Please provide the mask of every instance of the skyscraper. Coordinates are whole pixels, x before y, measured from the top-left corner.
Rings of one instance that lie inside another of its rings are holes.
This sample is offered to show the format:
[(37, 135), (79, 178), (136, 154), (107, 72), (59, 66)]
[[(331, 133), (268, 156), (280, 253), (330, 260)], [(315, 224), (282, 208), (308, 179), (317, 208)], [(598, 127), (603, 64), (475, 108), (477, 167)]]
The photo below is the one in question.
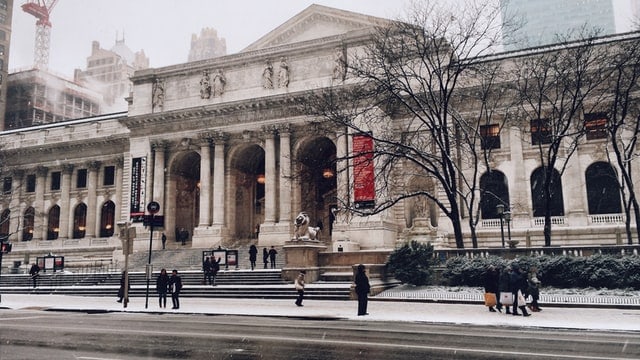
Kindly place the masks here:
[(626, 0), (613, 0), (501, 0), (503, 24), (509, 21), (514, 21), (519, 28), (515, 31), (509, 31), (507, 26), (503, 26), (504, 31), (503, 36), (506, 51), (555, 43), (563, 39), (571, 40), (578, 39), (582, 35), (588, 34), (597, 29), (600, 35), (612, 34), (616, 32), (616, 20), (614, 5), (619, 6), (623, 3), (629, 3), (633, 1)]

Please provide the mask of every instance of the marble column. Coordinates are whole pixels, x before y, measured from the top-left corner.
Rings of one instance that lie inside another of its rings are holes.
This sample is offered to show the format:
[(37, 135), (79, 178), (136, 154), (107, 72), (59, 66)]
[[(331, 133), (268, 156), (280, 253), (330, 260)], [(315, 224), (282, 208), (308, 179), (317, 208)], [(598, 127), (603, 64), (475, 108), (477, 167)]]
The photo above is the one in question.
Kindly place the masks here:
[(279, 222), (290, 223), (292, 219), (291, 216), (291, 159), (290, 130), (288, 126), (283, 126), (279, 128), (280, 142), (280, 161), (279, 194), (280, 198), (279, 205), (280, 210), (279, 215)]
[(213, 139), (215, 143), (214, 148), (214, 157), (213, 194), (213, 224), (220, 225), (224, 225), (225, 213), (225, 209), (224, 205), (225, 199), (225, 162), (224, 164), (225, 157), (224, 152), (225, 142), (225, 138), (222, 134)]
[(165, 159), (166, 143), (163, 141), (158, 141), (151, 144), (154, 157), (153, 178), (153, 192), (150, 197), (149, 201), (157, 201), (160, 205), (160, 210), (158, 215), (164, 214), (166, 205), (164, 200), (165, 186)]
[(42, 166), (38, 166), (36, 170), (36, 190), (34, 207), (35, 211), (34, 222), (33, 236), (33, 240), (41, 240), (46, 239), (46, 228), (44, 225), (44, 221), (43, 216), (39, 215), (45, 213), (44, 204), (44, 198), (46, 183), (46, 179), (48, 172), (48, 168)]
[(97, 161), (91, 161), (87, 164), (88, 172), (88, 182), (87, 205), (86, 234), (85, 232), (85, 237), (95, 237), (97, 228), (99, 227), (97, 219), (98, 209), (97, 199), (98, 173), (101, 166), (101, 163)]
[[(23, 212), (19, 209), (24, 208), (20, 206), (21, 192), (24, 187), (23, 185), (24, 181), (25, 172), (21, 170), (15, 170), (12, 174), (12, 182), (16, 181), (14, 187), (12, 183), (12, 191), (13, 193), (10, 199), (9, 207), (10, 213), (10, 219), (9, 232), (11, 235), (11, 229), (21, 229), (21, 222), (23, 218)], [(10, 241), (22, 241), (22, 233), (23, 232), (19, 231), (13, 236), (17, 236), (17, 240), (10, 235)]]
[[(119, 219), (128, 221), (128, 212), (124, 213), (127, 214), (123, 216), (123, 207), (122, 196), (123, 192), (124, 162), (124, 157), (120, 156), (116, 158), (115, 165), (116, 165), (115, 172), (115, 198), (118, 201), (115, 201), (116, 207), (115, 211), (116, 219), (121, 218)], [(119, 217), (117, 217), (117, 213), (121, 213)]]
[[(338, 160), (336, 164), (337, 197), (339, 201), (349, 202), (349, 183), (348, 164), (347, 160), (348, 154), (348, 135), (346, 129), (337, 132), (336, 145), (336, 157)], [(341, 206), (338, 202), (337, 206)]]
[(211, 157), (210, 140), (208, 136), (201, 138), (200, 149), (200, 201), (199, 226), (210, 226), (212, 221), (211, 218)]
[(276, 213), (276, 193), (277, 187), (276, 180), (277, 176), (276, 165), (275, 138), (274, 129), (270, 127), (264, 127), (265, 139), (265, 211), (264, 224), (271, 224), (275, 223)]
[(71, 181), (74, 165), (70, 164), (66, 164), (62, 166), (61, 181), (60, 211), (59, 238), (72, 238), (70, 231), (73, 219), (70, 215), (72, 212), (70, 208), (70, 199)]

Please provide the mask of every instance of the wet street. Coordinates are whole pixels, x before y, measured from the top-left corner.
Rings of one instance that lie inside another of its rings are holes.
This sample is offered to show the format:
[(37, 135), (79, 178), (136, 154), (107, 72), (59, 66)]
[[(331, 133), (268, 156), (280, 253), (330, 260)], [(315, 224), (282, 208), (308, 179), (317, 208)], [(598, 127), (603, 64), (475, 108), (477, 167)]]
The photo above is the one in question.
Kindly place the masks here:
[(355, 359), (559, 359), (640, 359), (640, 334), (636, 332), (620, 332), (561, 330), (397, 322), (339, 320), (330, 318), (313, 320), (296, 318), (247, 316), (162, 314), (47, 312), (34, 310), (0, 311), (0, 360), (27, 359), (298, 359), (302, 360)]

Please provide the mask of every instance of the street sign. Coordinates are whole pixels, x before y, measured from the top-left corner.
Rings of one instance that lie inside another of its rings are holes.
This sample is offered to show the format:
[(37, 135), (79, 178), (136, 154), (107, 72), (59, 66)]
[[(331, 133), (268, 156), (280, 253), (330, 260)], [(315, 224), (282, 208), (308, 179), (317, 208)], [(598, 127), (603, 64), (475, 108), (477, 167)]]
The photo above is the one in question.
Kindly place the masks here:
[(160, 205), (159, 203), (155, 201), (151, 201), (147, 206), (147, 211), (148, 209), (149, 213), (154, 214), (158, 213), (160, 209)]

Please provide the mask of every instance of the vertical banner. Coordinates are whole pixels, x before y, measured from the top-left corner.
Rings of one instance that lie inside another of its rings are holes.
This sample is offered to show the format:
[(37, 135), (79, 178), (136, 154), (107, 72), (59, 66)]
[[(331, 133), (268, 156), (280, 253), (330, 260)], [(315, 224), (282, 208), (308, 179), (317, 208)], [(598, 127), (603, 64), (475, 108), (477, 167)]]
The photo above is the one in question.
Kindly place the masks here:
[(353, 152), (354, 158), (353, 162), (354, 174), (354, 203), (356, 208), (370, 208), (375, 206), (375, 184), (374, 173), (373, 150), (374, 143), (372, 138), (369, 134), (363, 133), (353, 135)]
[(132, 222), (141, 222), (144, 220), (145, 208), (146, 174), (146, 157), (132, 158), (131, 174), (130, 217)]

